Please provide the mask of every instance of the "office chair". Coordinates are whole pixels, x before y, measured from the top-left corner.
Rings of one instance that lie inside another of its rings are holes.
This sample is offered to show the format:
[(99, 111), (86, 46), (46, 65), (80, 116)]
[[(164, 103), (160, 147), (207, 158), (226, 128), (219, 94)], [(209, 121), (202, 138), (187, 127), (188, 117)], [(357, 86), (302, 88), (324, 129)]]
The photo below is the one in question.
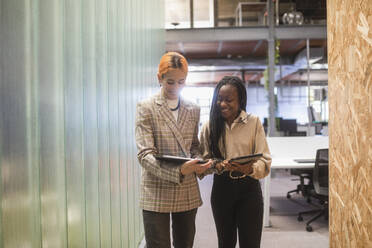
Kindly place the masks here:
[(282, 131), (284, 132), (284, 136), (295, 136), (297, 133), (297, 120), (295, 119), (281, 119), (279, 120), (279, 124), (280, 130), (278, 131)]
[[(313, 179), (313, 169), (290, 169), (290, 174), (299, 177), (298, 179), (291, 179), (294, 180), (299, 180), (300, 182), (297, 186), (297, 188), (293, 190), (287, 192), (287, 198), (290, 199), (291, 197), (291, 193), (292, 193), (296, 192), (297, 194), (301, 193), (303, 197), (305, 197), (308, 203), (312, 202), (311, 201), (311, 196), (309, 192), (314, 189), (313, 182), (312, 177)], [(305, 183), (305, 179), (307, 179), (309, 183)]]
[(313, 172), (313, 179), (314, 189), (309, 192), (311, 196), (319, 200), (321, 206), (317, 209), (298, 213), (298, 221), (302, 221), (303, 219), (302, 215), (307, 214), (311, 214), (315, 213), (317, 214), (306, 223), (306, 229), (309, 233), (313, 230), (310, 224), (311, 223), (323, 215), (328, 220), (328, 186), (329, 181), (328, 176), (328, 149), (318, 149), (316, 155), (315, 166)]
[(321, 129), (322, 131), (323, 126), (327, 126), (328, 124), (328, 122), (324, 122), (317, 119), (316, 117), (314, 108), (312, 106), (308, 106), (307, 108), (308, 114), (308, 118), (310, 125), (314, 126), (315, 128), (315, 133), (317, 134), (321, 134)]

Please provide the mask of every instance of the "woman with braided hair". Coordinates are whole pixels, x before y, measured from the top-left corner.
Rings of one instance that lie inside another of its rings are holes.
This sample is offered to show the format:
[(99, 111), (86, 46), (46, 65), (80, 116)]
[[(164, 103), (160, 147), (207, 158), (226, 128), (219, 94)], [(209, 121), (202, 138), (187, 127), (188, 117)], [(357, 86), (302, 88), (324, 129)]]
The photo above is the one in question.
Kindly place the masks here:
[[(219, 248), (235, 248), (238, 234), (240, 248), (259, 248), (261, 239), (263, 216), (263, 203), (261, 187), (258, 180), (268, 175), (270, 170), (271, 158), (263, 127), (258, 117), (246, 112), (247, 95), (245, 85), (239, 77), (226, 76), (219, 82), (214, 91), (209, 122), (203, 126), (200, 138), (203, 158), (210, 158), (221, 162), (214, 166), (215, 170), (211, 196), (211, 204), (217, 232)], [(244, 165), (226, 162), (232, 158), (259, 153), (264, 155)]]

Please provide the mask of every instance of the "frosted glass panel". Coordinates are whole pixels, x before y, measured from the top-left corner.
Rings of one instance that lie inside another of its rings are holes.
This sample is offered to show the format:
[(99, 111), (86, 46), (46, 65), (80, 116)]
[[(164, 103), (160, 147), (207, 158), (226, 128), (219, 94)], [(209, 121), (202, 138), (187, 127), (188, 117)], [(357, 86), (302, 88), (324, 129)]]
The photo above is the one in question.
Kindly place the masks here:
[(31, 247), (90, 247), (137, 247), (143, 236), (141, 211), (138, 206), (140, 175), (140, 167), (137, 161), (134, 132), (135, 104), (158, 88), (156, 77), (157, 64), (165, 49), (164, 26), (164, 0), (125, 0), (40, 0), (36, 1), (16, 0), (1, 0), (0, 5), (0, 201), (0, 247), (8, 248)]

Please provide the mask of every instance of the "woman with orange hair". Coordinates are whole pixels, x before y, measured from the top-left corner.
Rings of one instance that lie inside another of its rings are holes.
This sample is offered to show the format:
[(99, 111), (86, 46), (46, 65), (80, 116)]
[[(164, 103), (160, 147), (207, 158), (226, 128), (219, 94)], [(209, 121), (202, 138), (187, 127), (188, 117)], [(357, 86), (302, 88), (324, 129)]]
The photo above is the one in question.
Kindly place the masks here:
[(180, 93), (185, 84), (188, 68), (187, 60), (180, 54), (173, 52), (168, 52), (161, 58), (157, 77), (162, 88), (159, 93), (137, 105), (136, 128), (136, 140), (138, 151), (138, 159), (142, 167), (142, 174), (140, 206), (143, 210), (143, 216), (146, 244), (147, 248), (170, 248), (170, 218), (172, 218), (172, 225), (173, 245), (177, 248), (188, 248), (193, 246), (195, 231), (195, 220), (197, 209), (202, 203), (196, 174), (201, 174), (211, 166), (211, 162), (203, 164), (198, 164), (199, 159), (194, 159), (179, 165), (175, 163), (156, 160), (155, 154), (162, 154), (192, 158), (199, 156), (198, 130), (200, 115), (200, 107), (180, 97)]

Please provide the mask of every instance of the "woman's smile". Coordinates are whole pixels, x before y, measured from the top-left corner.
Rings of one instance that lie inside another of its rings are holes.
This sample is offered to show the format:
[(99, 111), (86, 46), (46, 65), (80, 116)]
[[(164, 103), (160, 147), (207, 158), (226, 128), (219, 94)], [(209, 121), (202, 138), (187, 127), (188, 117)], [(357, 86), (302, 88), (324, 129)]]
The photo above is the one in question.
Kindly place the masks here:
[(230, 111), (230, 109), (226, 108), (221, 108), (221, 113), (223, 117), (225, 117), (229, 115)]
[(221, 114), (221, 115), (225, 120), (230, 125), (238, 115), (240, 111), (239, 106), (239, 99), (237, 89), (233, 86), (229, 85), (226, 85), (222, 86), (219, 92), (217, 103), (219, 107)]

